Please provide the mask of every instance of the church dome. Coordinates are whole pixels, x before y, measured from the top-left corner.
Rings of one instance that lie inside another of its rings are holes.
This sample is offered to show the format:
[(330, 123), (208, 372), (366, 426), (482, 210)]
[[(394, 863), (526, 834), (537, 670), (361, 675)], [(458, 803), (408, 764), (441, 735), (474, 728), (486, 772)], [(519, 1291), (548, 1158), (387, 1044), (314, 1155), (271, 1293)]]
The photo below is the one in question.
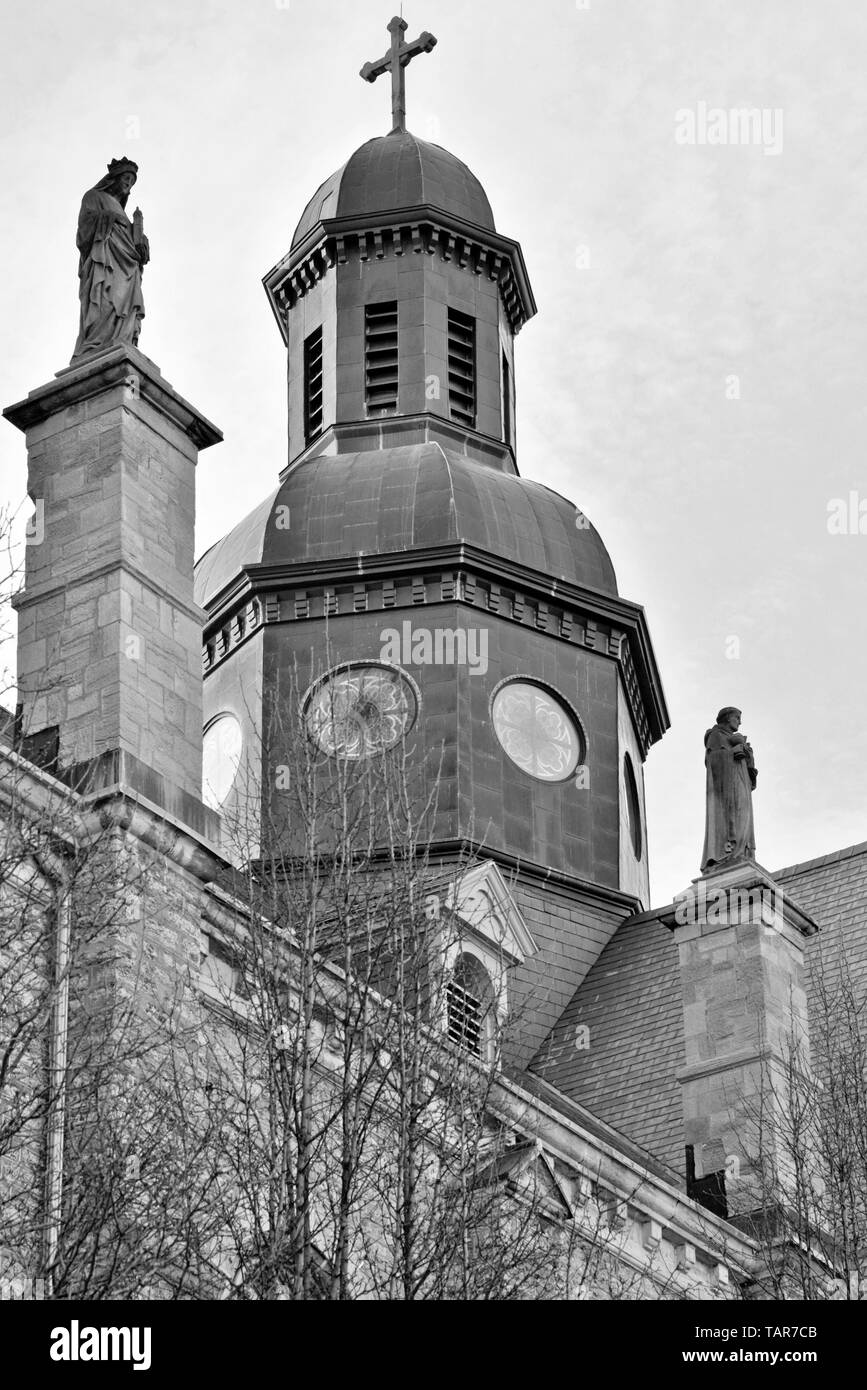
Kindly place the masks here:
[(347, 218), (362, 215), (373, 215), (424, 205), (428, 205), (487, 231), (495, 231), (493, 214), (482, 185), (465, 164), (448, 151), (404, 131), (371, 139), (359, 148), (341, 168), (322, 184), (306, 207), (293, 236), (292, 248), (297, 247), (323, 218)]
[[(201, 558), (197, 567), (196, 601), (205, 606), (249, 564), (298, 564), (347, 556), (389, 554), (462, 542), (508, 563), (553, 579), (617, 596), (614, 568), (599, 534), (569, 501), (545, 486), (496, 469), (432, 442), (343, 455), (310, 457), (289, 472), (281, 487)], [(288, 529), (274, 524), (278, 515), (292, 517)]]

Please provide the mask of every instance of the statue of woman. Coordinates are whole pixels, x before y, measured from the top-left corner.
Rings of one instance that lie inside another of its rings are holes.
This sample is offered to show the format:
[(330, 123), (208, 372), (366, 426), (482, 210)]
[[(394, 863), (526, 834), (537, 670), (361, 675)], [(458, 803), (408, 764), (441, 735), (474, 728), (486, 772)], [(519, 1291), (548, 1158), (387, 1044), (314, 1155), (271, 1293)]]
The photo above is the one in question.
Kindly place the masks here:
[(707, 780), (706, 785), (706, 829), (701, 871), (746, 859), (755, 859), (755, 845), (752, 804), (752, 791), (756, 784), (757, 775), (752, 748), (744, 735), (738, 732), (741, 720), (741, 711), (733, 707), (727, 707), (719, 711), (716, 725), (705, 734)]
[(78, 222), (77, 243), (80, 254), (80, 330), (71, 364), (118, 344), (137, 345), (144, 311), (141, 284), (142, 269), (149, 259), (149, 245), (140, 228), (140, 213), (132, 223), (124, 210), (139, 168), (132, 160), (111, 160), (106, 176), (83, 196)]

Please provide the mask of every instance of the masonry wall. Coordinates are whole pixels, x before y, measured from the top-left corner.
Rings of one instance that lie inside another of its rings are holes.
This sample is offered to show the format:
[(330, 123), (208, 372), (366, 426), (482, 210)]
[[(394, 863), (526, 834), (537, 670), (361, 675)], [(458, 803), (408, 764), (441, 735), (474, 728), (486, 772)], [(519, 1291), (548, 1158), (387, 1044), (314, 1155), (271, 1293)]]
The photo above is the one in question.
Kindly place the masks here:
[(25, 732), (34, 733), (53, 725), (60, 726), (60, 764), (77, 764), (117, 748), (130, 753), (182, 791), (198, 797), (201, 790), (201, 613), (192, 596), (196, 447), (188, 433), (146, 397), (145, 385), (173, 408), (189, 410), (142, 355), (120, 350), (77, 368), (35, 394), (45, 404), (26, 402), (8, 413), (28, 431), (28, 490), (37, 510), (34, 536), (27, 548), (24, 592), (17, 602), (19, 618), (18, 666)]
[[(473, 629), (487, 638), (486, 669), (472, 672), (469, 665), (407, 664), (403, 668), (419, 690), (418, 716), (408, 741), (409, 768), (423, 767), (428, 791), (439, 775), (435, 842), (471, 837), (487, 847), (617, 891), (619, 875), (619, 787), (615, 663), (599, 654), (549, 640), (545, 636), (456, 604), (432, 604), (420, 612), (397, 610), (330, 618), (324, 639), (321, 619), (266, 626), (264, 653), (265, 727), (274, 718), (269, 706), (276, 701), (284, 706), (283, 725), (294, 723), (293, 702), (304, 698), (311, 684), (343, 661), (381, 662), (386, 631), (402, 632), (403, 621), (428, 630)], [(589, 787), (573, 778), (552, 784), (530, 777), (508, 758), (493, 732), (489, 702), (499, 682), (511, 676), (541, 682), (569, 706), (586, 737)], [(268, 766), (281, 760), (266, 747)], [(265, 770), (263, 784), (274, 785), (271, 770)]]

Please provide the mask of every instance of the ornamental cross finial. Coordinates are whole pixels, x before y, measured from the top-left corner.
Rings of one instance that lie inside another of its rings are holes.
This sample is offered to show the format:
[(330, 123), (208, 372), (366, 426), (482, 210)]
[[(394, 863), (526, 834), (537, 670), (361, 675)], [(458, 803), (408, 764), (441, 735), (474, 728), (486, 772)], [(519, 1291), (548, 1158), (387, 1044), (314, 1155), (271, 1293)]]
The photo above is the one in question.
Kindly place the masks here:
[(414, 41), (405, 44), (401, 39), (409, 25), (400, 17), (393, 17), (388, 26), (391, 37), (391, 46), (387, 54), (378, 61), (366, 63), (360, 73), (363, 79), (372, 83), (380, 76), (391, 70), (392, 82), (392, 133), (406, 131), (405, 68), (415, 56), (432, 50), (438, 40), (426, 30)]

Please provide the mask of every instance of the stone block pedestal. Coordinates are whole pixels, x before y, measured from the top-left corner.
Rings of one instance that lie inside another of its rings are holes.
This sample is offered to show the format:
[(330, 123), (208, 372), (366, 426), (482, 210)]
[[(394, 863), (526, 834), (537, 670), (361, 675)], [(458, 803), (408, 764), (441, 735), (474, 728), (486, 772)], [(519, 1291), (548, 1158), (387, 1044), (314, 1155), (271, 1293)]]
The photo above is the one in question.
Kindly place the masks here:
[(674, 911), (667, 919), (678, 947), (683, 999), (686, 1049), (685, 1064), (677, 1077), (683, 1089), (685, 1143), (693, 1147), (697, 1180), (723, 1171), (730, 1217), (755, 1209), (762, 1185), (760, 1158), (773, 1168), (779, 1182), (785, 1183), (784, 1107), (787, 1103), (787, 1078), (794, 1062), (809, 1074), (809, 1037), (803, 951), (804, 939), (818, 927), (759, 864), (746, 861), (703, 876), (675, 900)]
[(22, 733), (32, 735), (57, 727), (60, 768), (70, 768), (118, 753), (142, 773), (150, 797), (162, 785), (169, 800), (201, 796), (202, 692), (201, 637), (203, 615), (193, 598), (195, 470), (199, 450), (219, 441), (221, 433), (174, 390), (151, 361), (132, 347), (117, 347), (66, 370), (3, 414), (27, 436), (28, 491), (37, 511), (27, 545), (24, 588), (16, 600), (19, 620), (18, 671)]

